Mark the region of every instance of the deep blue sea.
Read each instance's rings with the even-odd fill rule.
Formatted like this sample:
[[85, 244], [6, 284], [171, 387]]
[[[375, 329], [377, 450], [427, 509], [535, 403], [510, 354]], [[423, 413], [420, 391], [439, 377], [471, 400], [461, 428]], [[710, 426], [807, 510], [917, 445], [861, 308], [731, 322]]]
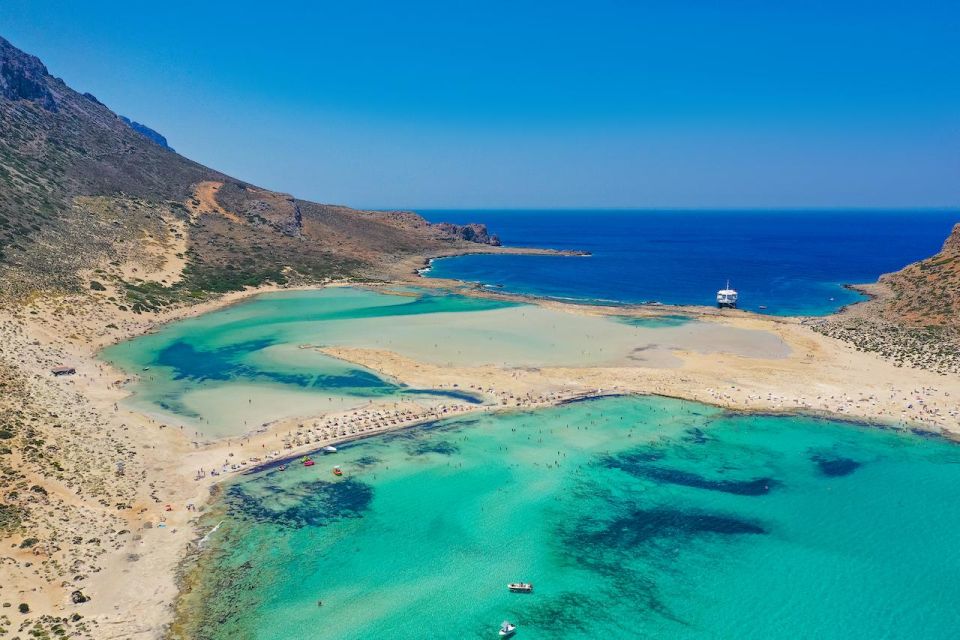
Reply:
[[431, 221], [484, 222], [506, 245], [585, 250], [593, 254], [589, 257], [478, 255], [436, 260], [428, 275], [483, 283], [513, 292], [595, 301], [641, 302], [652, 301], [674, 304], [714, 304], [716, 293], [728, 280], [739, 291], [741, 308], [781, 315], [824, 315], [863, 298], [842, 285], [873, 281], [879, 276], [937, 252], [955, 222], [960, 222], [960, 211], [758, 211], [542, 210], [428, 210], [419, 212]]

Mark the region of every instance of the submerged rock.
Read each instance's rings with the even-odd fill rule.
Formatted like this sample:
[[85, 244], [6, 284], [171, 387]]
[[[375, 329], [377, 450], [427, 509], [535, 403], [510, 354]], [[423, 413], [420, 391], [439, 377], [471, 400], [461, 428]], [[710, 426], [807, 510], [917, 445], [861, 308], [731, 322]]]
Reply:
[[839, 477], [848, 475], [852, 473], [861, 466], [861, 463], [853, 459], [837, 456], [832, 456], [821, 454], [815, 454], [810, 457], [817, 465], [820, 473], [825, 476], [832, 477]]

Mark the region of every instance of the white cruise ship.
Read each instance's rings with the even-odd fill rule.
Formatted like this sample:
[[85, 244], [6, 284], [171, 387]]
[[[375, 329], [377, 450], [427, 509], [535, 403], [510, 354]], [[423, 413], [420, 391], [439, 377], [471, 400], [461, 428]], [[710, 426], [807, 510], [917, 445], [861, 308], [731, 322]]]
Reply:
[[730, 283], [728, 279], [725, 289], [718, 290], [717, 295], [717, 305], [721, 308], [737, 308], [738, 292], [730, 287]]

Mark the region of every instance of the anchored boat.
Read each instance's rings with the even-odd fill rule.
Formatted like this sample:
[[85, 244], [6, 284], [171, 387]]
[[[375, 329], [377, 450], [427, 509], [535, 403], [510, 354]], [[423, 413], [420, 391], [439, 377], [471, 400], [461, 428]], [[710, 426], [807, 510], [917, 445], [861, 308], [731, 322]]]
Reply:
[[336, 476], [342, 476], [342, 471], [340, 467], [341, 466], [335, 466], [333, 469], [333, 474]]
[[517, 626], [507, 621], [504, 621], [501, 625], [499, 632], [499, 636], [504, 638], [508, 637], [512, 637], [516, 632]]
[[533, 589], [532, 583], [519, 583], [510, 583], [507, 585], [510, 592], [519, 593], [532, 593]]
[[726, 287], [717, 292], [717, 306], [720, 308], [736, 308], [738, 300], [738, 292], [730, 287], [730, 283], [727, 279]]

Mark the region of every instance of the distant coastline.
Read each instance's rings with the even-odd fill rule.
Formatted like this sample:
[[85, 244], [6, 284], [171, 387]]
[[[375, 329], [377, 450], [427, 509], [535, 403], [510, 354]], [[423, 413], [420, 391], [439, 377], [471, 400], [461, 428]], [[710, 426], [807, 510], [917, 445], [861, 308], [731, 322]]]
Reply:
[[815, 232], [808, 211], [781, 212], [686, 212], [678, 217], [655, 211], [639, 211], [632, 215], [595, 210], [553, 212], [512, 211], [430, 211], [427, 216], [447, 216], [460, 221], [483, 217], [507, 245], [587, 250], [594, 258], [587, 264], [576, 264], [554, 259], [529, 259], [518, 256], [466, 255], [435, 262], [424, 276], [462, 280], [497, 286], [508, 292], [579, 301], [613, 301], [624, 304], [657, 302], [680, 306], [710, 306], [727, 280], [741, 292], [741, 308], [769, 315], [826, 317], [864, 298], [857, 288], [845, 285], [870, 281], [933, 253], [956, 220], [951, 211], [889, 212], [874, 221], [869, 211], [833, 212], [820, 218]]

